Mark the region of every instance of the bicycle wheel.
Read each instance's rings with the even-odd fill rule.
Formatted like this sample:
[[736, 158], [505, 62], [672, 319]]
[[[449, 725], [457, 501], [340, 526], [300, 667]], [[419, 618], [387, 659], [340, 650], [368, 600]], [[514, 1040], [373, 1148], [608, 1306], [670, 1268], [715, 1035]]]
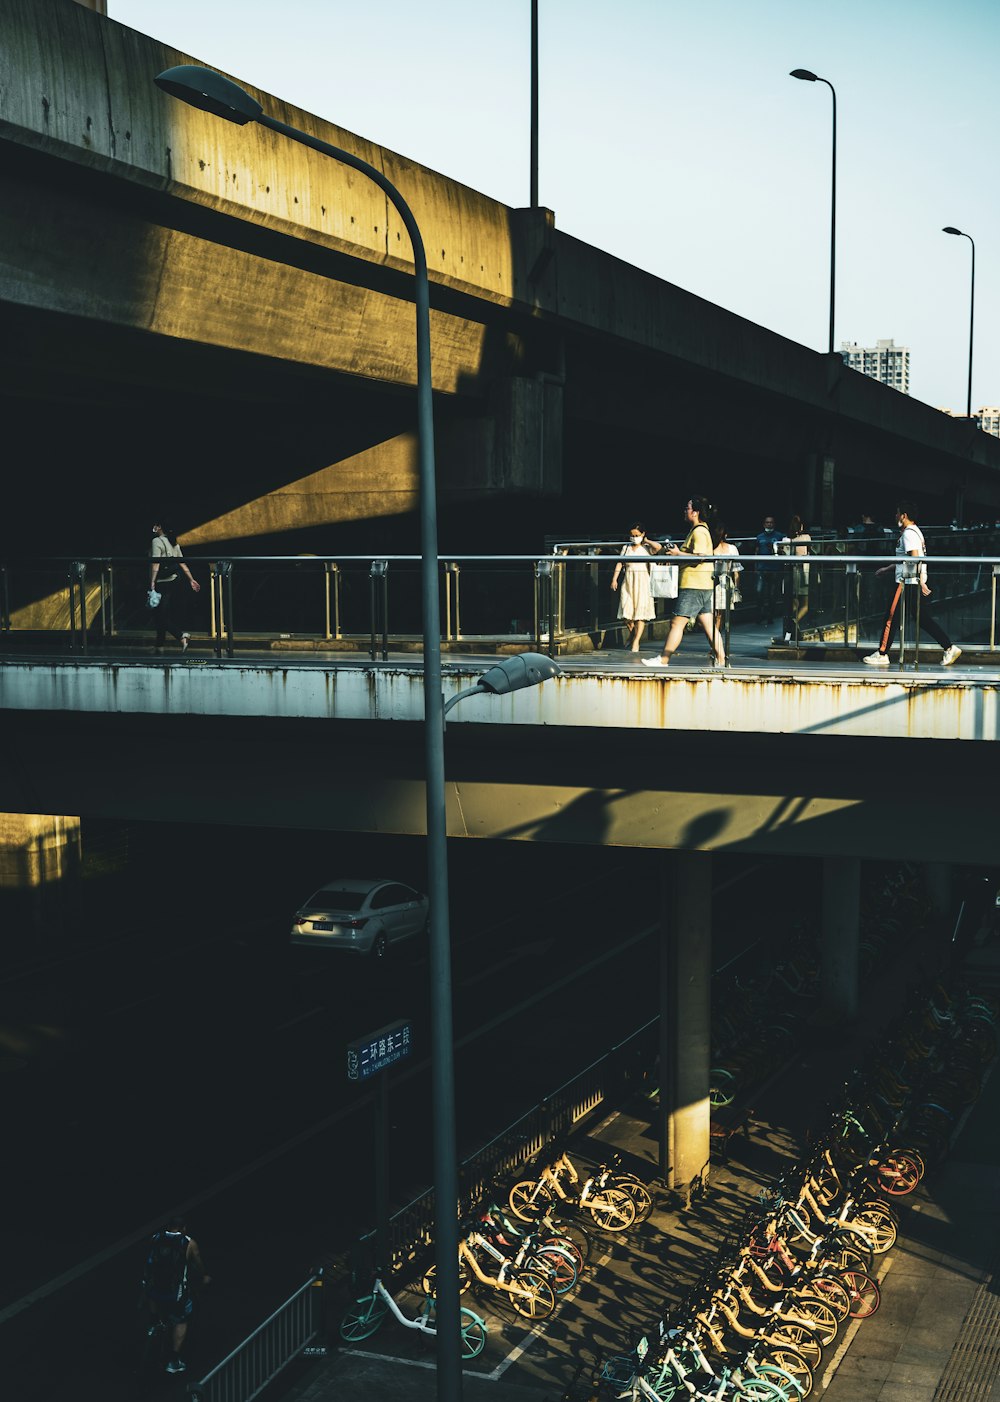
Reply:
[[777, 1385], [785, 1402], [795, 1402], [807, 1396], [812, 1387], [812, 1374], [806, 1370], [805, 1379], [793, 1375], [784, 1369], [769, 1363], [761, 1363], [756, 1366], [756, 1374]]
[[541, 1238], [539, 1244], [542, 1249], [551, 1248], [567, 1253], [572, 1260], [578, 1276], [583, 1272], [585, 1262], [583, 1253], [576, 1241], [567, 1235], [561, 1233]]
[[581, 1263], [581, 1270], [588, 1263], [592, 1249], [592, 1240], [587, 1230], [578, 1223], [560, 1220], [552, 1217], [547, 1230], [551, 1231], [553, 1238], [560, 1244], [571, 1243], [573, 1249], [579, 1255]]
[[357, 1301], [345, 1314], [340, 1325], [340, 1334], [347, 1342], [356, 1342], [371, 1336], [378, 1330], [382, 1323], [388, 1308], [384, 1299], [379, 1295], [373, 1293]]
[[916, 1188], [920, 1180], [920, 1171], [914, 1159], [900, 1152], [893, 1152], [880, 1157], [873, 1170], [879, 1190], [894, 1196], [907, 1195]]
[[836, 1311], [825, 1301], [813, 1295], [802, 1295], [793, 1297], [786, 1308], [788, 1312], [794, 1314], [797, 1320], [806, 1322], [824, 1346], [832, 1342], [838, 1331], [839, 1319]]
[[460, 1312], [461, 1324], [462, 1358], [471, 1359], [477, 1357], [484, 1349], [487, 1337], [487, 1329], [484, 1321], [478, 1316], [463, 1307]]
[[507, 1199], [511, 1211], [520, 1221], [533, 1221], [550, 1202], [552, 1195], [546, 1183], [535, 1180], [526, 1180], [517, 1183], [511, 1188]]
[[731, 1104], [735, 1098], [737, 1084], [735, 1076], [724, 1068], [719, 1067], [710, 1069], [710, 1085], [709, 1096], [711, 1108], [723, 1108]]
[[877, 1254], [883, 1254], [889, 1250], [897, 1239], [897, 1227], [889, 1210], [868, 1202], [857, 1213], [851, 1221], [871, 1229], [865, 1236], [872, 1250]]
[[635, 1222], [644, 1222], [653, 1210], [653, 1198], [646, 1184], [636, 1177], [629, 1175], [615, 1175], [614, 1186], [619, 1188], [626, 1192], [631, 1198], [635, 1207]]
[[788, 1346], [770, 1345], [761, 1350], [761, 1369], [773, 1367], [791, 1377], [799, 1390], [798, 1395], [803, 1398], [809, 1395], [813, 1386], [813, 1373], [805, 1358], [796, 1350]]
[[881, 1302], [880, 1288], [876, 1279], [865, 1271], [859, 1270], [850, 1270], [843, 1273], [843, 1279], [851, 1300], [850, 1316], [855, 1319], [861, 1319], [869, 1317], [877, 1311]]
[[[422, 1287], [426, 1295], [432, 1298], [436, 1298], [436, 1265], [431, 1265], [424, 1273], [422, 1280]], [[458, 1264], [458, 1269], [460, 1293], [464, 1294], [469, 1288], [471, 1284], [471, 1278], [464, 1261], [460, 1260]]]
[[540, 1320], [548, 1318], [555, 1310], [556, 1298], [552, 1285], [542, 1272], [528, 1268], [513, 1273], [509, 1283], [519, 1288], [517, 1293], [509, 1293], [508, 1299], [516, 1312], [527, 1318]]
[[762, 1375], [744, 1377], [737, 1386], [734, 1396], [735, 1402], [787, 1402], [788, 1394], [777, 1382]]
[[624, 1231], [634, 1223], [636, 1214], [635, 1204], [629, 1194], [619, 1188], [608, 1187], [595, 1192], [584, 1205], [598, 1225], [608, 1231]]
[[769, 1338], [779, 1344], [787, 1344], [803, 1357], [812, 1370], [819, 1366], [822, 1356], [822, 1346], [819, 1340], [806, 1326], [786, 1323], [782, 1321], [770, 1327]]
[[562, 1295], [568, 1292], [576, 1283], [578, 1274], [572, 1257], [559, 1248], [540, 1247], [529, 1255], [525, 1263], [529, 1268], [538, 1270], [548, 1277], [556, 1294]]
[[825, 1302], [836, 1314], [841, 1321], [850, 1314], [851, 1298], [850, 1291], [842, 1278], [835, 1274], [818, 1274], [809, 1278], [807, 1284], [809, 1292]]
[[838, 1273], [856, 1267], [870, 1272], [873, 1261], [873, 1253], [866, 1239], [857, 1234], [844, 1231], [835, 1232], [823, 1242], [820, 1265], [833, 1267]]

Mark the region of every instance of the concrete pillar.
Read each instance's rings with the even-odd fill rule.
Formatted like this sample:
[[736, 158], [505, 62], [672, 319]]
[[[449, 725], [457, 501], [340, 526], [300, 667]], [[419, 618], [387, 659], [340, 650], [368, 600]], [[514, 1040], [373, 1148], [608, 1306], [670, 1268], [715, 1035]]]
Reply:
[[711, 1043], [711, 854], [687, 851], [664, 854], [662, 872], [660, 1043], [660, 1171], [668, 1186], [690, 1198], [692, 1187], [707, 1178], [710, 1150], [709, 1082]]
[[935, 862], [926, 862], [923, 866], [924, 881], [930, 902], [936, 913], [946, 917], [951, 911], [953, 894], [953, 879], [954, 869], [951, 863]]
[[837, 1023], [854, 1021], [858, 1012], [859, 915], [860, 901], [860, 858], [824, 857], [823, 863], [821, 950], [821, 988], [823, 1008]]
[[0, 891], [7, 906], [14, 902], [26, 913], [31, 924], [37, 930], [51, 930], [62, 925], [70, 898], [75, 897], [80, 860], [80, 818], [71, 816], [0, 813]]

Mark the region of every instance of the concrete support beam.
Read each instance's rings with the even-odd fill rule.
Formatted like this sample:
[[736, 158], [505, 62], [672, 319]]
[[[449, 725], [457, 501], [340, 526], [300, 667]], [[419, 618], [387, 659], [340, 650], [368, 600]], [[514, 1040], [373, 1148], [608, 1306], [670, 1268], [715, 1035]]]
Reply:
[[689, 1200], [693, 1189], [707, 1178], [710, 1152], [710, 1116], [709, 1093], [711, 1037], [711, 857], [706, 852], [686, 851], [670, 854], [661, 864], [662, 884], [660, 1048], [660, 1171], [669, 1186]]
[[8, 906], [12, 899], [19, 903], [36, 930], [52, 929], [62, 923], [68, 902], [75, 894], [75, 885], [80, 863], [80, 818], [74, 816], [0, 813], [0, 892]]
[[830, 1017], [839, 1024], [853, 1022], [858, 1013], [858, 979], [860, 880], [860, 858], [827, 856], [823, 860], [822, 918], [821, 937], [821, 992], [823, 1006]]

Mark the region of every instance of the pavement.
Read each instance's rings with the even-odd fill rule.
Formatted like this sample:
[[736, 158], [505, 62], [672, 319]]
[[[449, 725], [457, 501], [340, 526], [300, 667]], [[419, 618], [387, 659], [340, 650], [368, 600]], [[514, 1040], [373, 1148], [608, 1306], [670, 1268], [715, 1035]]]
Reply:
[[[797, 1157], [810, 1124], [825, 1121], [824, 1102], [906, 997], [907, 981], [898, 960], [866, 987], [861, 1016], [851, 1037], [837, 1039], [834, 1052], [821, 1036], [806, 1038], [803, 1051], [759, 1094], [749, 1137], [734, 1139], [729, 1163], [713, 1166], [709, 1187], [685, 1210], [660, 1193], [653, 1216], [625, 1240], [607, 1239], [595, 1251], [596, 1261], [547, 1324], [532, 1332], [488, 1310], [480, 1297], [472, 1306], [486, 1315], [491, 1336], [485, 1353], [464, 1371], [464, 1402], [576, 1402], [591, 1395], [586, 1385], [596, 1355], [620, 1350], [677, 1301], [710, 1262], [717, 1244], [737, 1226], [760, 1188]], [[882, 1307], [873, 1318], [850, 1325], [827, 1353], [812, 1396], [844, 1402], [1000, 1402], [1000, 1275], [1000, 1074], [990, 1073], [980, 1097], [959, 1127], [951, 1155], [900, 1207], [900, 1236], [891, 1252], [877, 1262], [883, 1283]], [[432, 1345], [390, 1323], [362, 1349], [332, 1349], [329, 1357], [298, 1361], [267, 1394], [268, 1402], [436, 1402]], [[611, 1116], [576, 1144], [573, 1151], [596, 1156], [612, 1145], [647, 1179], [655, 1175], [656, 1144], [650, 1106], [637, 1103]], [[995, 993], [1000, 987], [1000, 945], [993, 943], [966, 956], [961, 977]], [[902, 957], [914, 981], [925, 951], [912, 950]]]

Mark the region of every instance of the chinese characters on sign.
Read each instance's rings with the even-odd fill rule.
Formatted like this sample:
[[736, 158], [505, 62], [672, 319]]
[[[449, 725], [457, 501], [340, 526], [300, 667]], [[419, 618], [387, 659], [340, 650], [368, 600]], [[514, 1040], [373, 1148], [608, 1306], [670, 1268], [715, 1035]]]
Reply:
[[358, 1081], [365, 1079], [410, 1055], [412, 1047], [412, 1024], [407, 1020], [399, 1020], [349, 1044], [347, 1050], [347, 1074], [349, 1080]]

